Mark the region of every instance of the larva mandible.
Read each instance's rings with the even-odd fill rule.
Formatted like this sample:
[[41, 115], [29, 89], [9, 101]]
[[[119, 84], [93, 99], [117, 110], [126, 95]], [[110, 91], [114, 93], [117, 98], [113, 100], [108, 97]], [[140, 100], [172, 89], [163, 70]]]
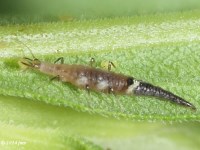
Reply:
[[[138, 95], [153, 96], [158, 98], [162, 98], [178, 104], [184, 106], [188, 107], [194, 110], [196, 110], [195, 106], [189, 102], [178, 96], [166, 90], [162, 89], [162, 88], [143, 81], [142, 80], [138, 80], [132, 77], [121, 74], [115, 73], [111, 71], [108, 71], [100, 69], [90, 66], [71, 64], [56, 64], [44, 62], [37, 59], [36, 59], [33, 55], [34, 59], [26, 58], [21, 59], [21, 63], [27, 66], [27, 67], [35, 69], [45, 74], [50, 75], [54, 77], [56, 77], [63, 82], [67, 82], [72, 84], [80, 88], [83, 88], [89, 90], [93, 90], [108, 93], [124, 94], [131, 95]], [[63, 61], [64, 60], [60, 58], [57, 60], [61, 60], [62, 63]]]

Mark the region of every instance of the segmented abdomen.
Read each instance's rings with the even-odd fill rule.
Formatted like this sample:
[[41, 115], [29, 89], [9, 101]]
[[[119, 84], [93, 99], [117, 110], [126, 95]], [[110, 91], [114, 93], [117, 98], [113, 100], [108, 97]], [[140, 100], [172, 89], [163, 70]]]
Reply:
[[73, 65], [70, 73], [72, 77], [73, 75], [73, 80], [71, 77], [71, 81], [67, 81], [79, 87], [84, 88], [88, 88], [93, 90], [105, 92], [123, 93], [128, 87], [127, 81], [128, 77], [120, 74], [116, 74], [112, 72], [109, 72], [102, 70], [94, 68], [77, 65]]
[[179, 104], [185, 106], [191, 107], [192, 109], [196, 109], [195, 106], [182, 98], [172, 93], [161, 88], [157, 86], [152, 85], [152, 84], [141, 81], [138, 86], [134, 89], [134, 93], [137, 95], [140, 95], [153, 96], [166, 99]]

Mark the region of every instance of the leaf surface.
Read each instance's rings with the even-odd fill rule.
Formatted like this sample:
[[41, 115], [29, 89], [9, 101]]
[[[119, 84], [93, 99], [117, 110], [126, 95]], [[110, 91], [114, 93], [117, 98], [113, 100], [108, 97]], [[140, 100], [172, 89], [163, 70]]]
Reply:
[[[131, 17], [111, 19], [99, 19], [87, 21], [77, 21], [66, 23], [59, 22], [57, 23], [43, 23], [28, 25], [22, 25], [0, 26], [0, 47], [0, 70], [0, 94], [27, 98], [45, 102], [54, 105], [68, 106], [76, 110], [85, 111], [118, 118], [122, 117], [133, 120], [166, 120], [170, 121], [199, 120], [199, 107], [200, 103], [199, 98], [199, 66], [200, 46], [199, 42], [200, 38], [200, 15], [199, 11], [189, 11], [191, 12], [176, 13], [138, 17]], [[170, 91], [194, 104], [198, 108], [195, 112], [191, 110], [169, 102], [156, 99], [152, 97], [142, 97], [118, 95], [109, 95], [101, 93], [92, 92], [88, 95], [87, 91], [81, 90], [68, 84], [55, 81], [49, 82], [49, 77], [33, 70], [22, 71], [17, 62], [24, 56], [31, 57], [30, 52], [25, 46], [16, 41], [16, 39], [27, 45], [38, 59], [47, 62], [53, 62], [59, 57], [65, 57], [65, 63], [74, 64], [81, 64], [88, 65], [90, 56], [95, 58], [97, 67], [102, 68], [102, 64], [106, 61], [113, 61], [117, 67], [113, 71], [131, 76], [146, 81]]]

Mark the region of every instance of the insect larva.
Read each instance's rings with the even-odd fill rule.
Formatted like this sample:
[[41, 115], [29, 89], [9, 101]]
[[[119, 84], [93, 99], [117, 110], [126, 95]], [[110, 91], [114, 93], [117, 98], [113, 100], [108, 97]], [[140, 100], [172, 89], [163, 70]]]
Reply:
[[131, 95], [141, 95], [152, 96], [165, 99], [178, 104], [181, 105], [189, 107], [195, 110], [196, 109], [194, 105], [188, 102], [182, 98], [176, 95], [157, 86], [155, 86], [149, 83], [147, 83], [141, 80], [138, 80], [132, 77], [121, 74], [119, 74], [109, 71], [103, 70], [88, 66], [71, 64], [73, 65], [65, 64], [55, 64], [43, 62], [37, 59], [33, 59], [25, 58], [20, 62], [28, 67], [38, 70], [43, 73], [56, 77], [58, 77], [61, 81], [66, 82], [68, 82], [80, 88], [83, 88], [89, 90], [93, 90], [108, 93], [115, 93]]

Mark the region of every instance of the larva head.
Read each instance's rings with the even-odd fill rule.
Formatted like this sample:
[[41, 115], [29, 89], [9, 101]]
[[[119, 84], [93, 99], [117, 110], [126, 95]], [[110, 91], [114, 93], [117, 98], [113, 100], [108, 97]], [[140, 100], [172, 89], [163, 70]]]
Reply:
[[39, 69], [41, 62], [41, 61], [37, 59], [33, 59], [27, 58], [26, 57], [20, 60], [20, 64], [25, 65], [27, 67], [38, 69]]
[[24, 43], [17, 39], [14, 40], [21, 44], [25, 46], [29, 51], [31, 54], [33, 58], [34, 59], [32, 59], [25, 57], [18, 62], [18, 63], [21, 67], [25, 69], [30, 67], [31, 68], [39, 69], [41, 63], [40, 60], [37, 59], [34, 55], [29, 47], [24, 44]]

